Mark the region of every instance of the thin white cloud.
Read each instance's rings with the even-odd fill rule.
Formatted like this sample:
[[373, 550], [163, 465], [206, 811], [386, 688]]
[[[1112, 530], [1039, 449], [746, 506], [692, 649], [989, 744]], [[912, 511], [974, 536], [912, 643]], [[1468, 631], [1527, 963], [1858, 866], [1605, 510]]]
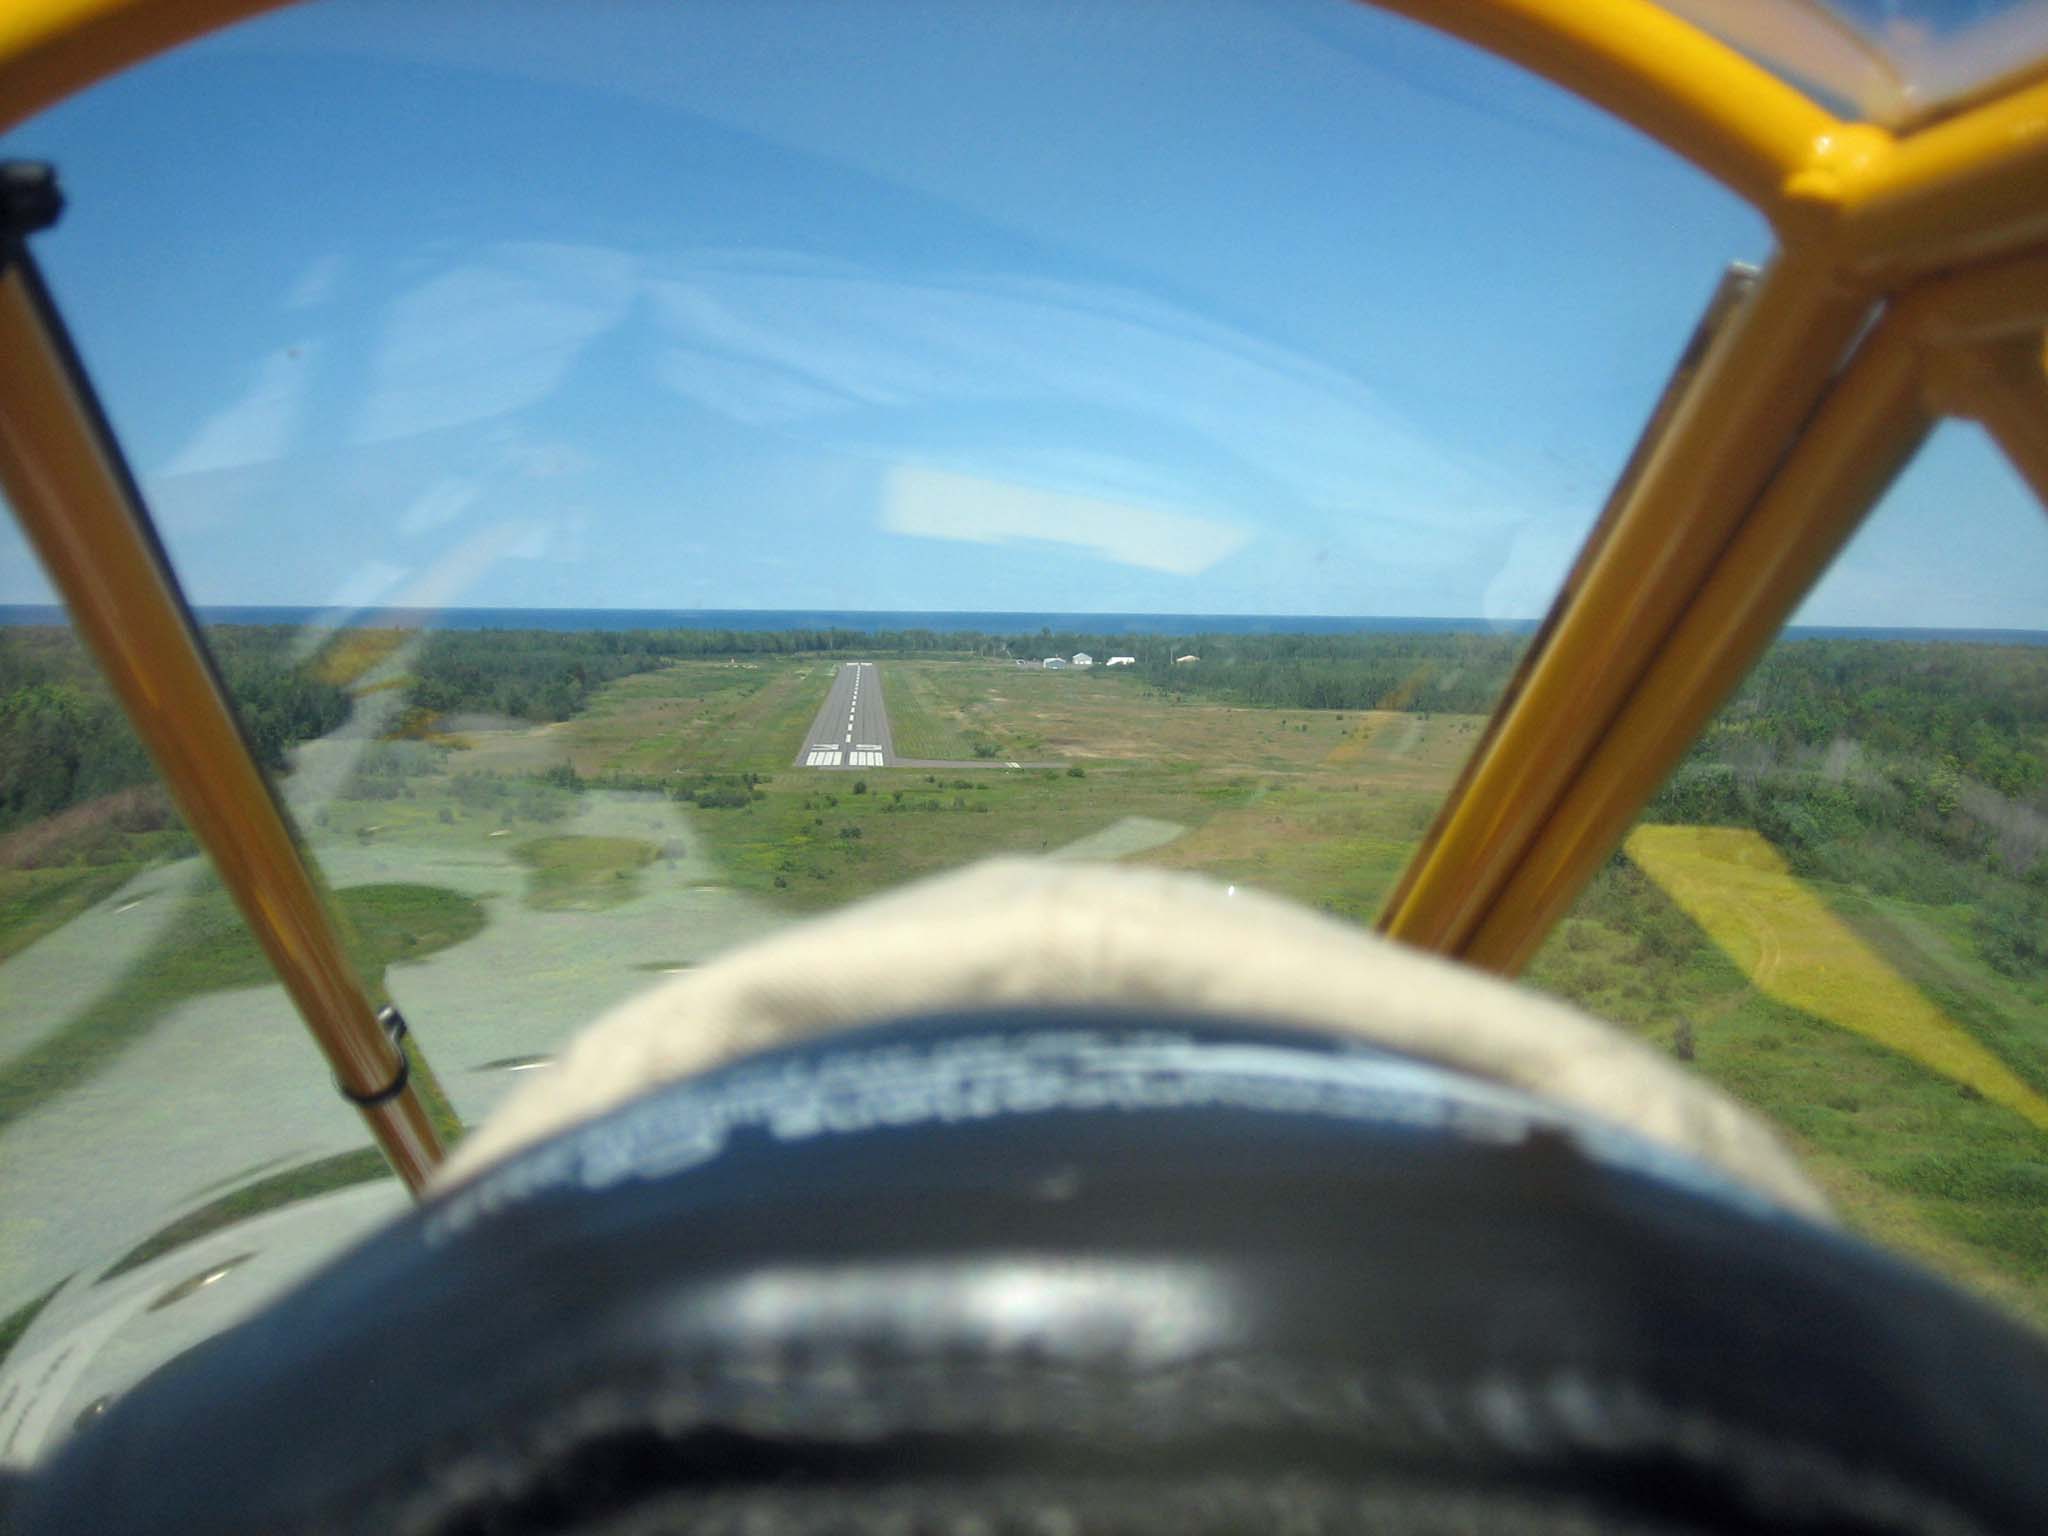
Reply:
[[519, 478], [529, 480], [549, 480], [588, 469], [594, 462], [591, 456], [571, 443], [549, 440], [533, 441], [507, 433], [499, 445], [504, 466]]
[[430, 277], [393, 302], [385, 313], [372, 367], [372, 383], [353, 436], [358, 443], [374, 442], [500, 416], [530, 405], [552, 393], [582, 349], [623, 319], [635, 294], [634, 257], [595, 247], [510, 244], [488, 249], [475, 260]]
[[669, 390], [735, 421], [749, 425], [766, 426], [818, 417], [856, 407], [862, 402], [815, 379], [779, 367], [697, 349], [669, 348], [656, 360], [657, 377]]
[[398, 531], [403, 537], [414, 537], [450, 523], [476, 502], [481, 493], [474, 482], [449, 475], [439, 479], [406, 506], [399, 518]]
[[901, 465], [887, 472], [882, 489], [882, 524], [888, 531], [903, 535], [987, 544], [1032, 541], [1069, 545], [1105, 560], [1180, 576], [1199, 575], [1243, 546], [1249, 535], [1241, 528], [1210, 518], [1080, 494], [982, 478], [920, 465]]
[[[929, 458], [932, 411], [969, 406], [1051, 408], [1119, 435], [1134, 425], [1199, 452], [1242, 482], [1257, 482], [1269, 515], [1286, 508], [1371, 522], [1393, 557], [1433, 559], [1505, 537], [1527, 511], [1489, 469], [1444, 449], [1354, 376], [1171, 304], [1118, 288], [995, 275], [895, 277], [841, 264], [801, 261], [778, 252], [718, 251], [662, 266], [648, 284], [657, 320], [675, 344], [658, 366], [668, 388], [744, 424], [793, 428], [827, 446], [891, 461]], [[1180, 446], [1142, 461], [1131, 453], [1098, 456], [1114, 473], [1093, 484], [1037, 462], [1020, 476], [1120, 500], [1133, 477], [1151, 482], [1137, 500], [1211, 500]], [[954, 462], [1008, 480], [1025, 449], [960, 442], [949, 455]]]
[[347, 267], [344, 258], [337, 253], [317, 259], [304, 270], [285, 296], [284, 307], [289, 310], [313, 308], [328, 302], [333, 296]]
[[305, 341], [274, 351], [257, 361], [254, 381], [241, 397], [206, 419], [155, 473], [164, 476], [187, 475], [274, 461], [289, 451], [301, 431], [317, 344]]

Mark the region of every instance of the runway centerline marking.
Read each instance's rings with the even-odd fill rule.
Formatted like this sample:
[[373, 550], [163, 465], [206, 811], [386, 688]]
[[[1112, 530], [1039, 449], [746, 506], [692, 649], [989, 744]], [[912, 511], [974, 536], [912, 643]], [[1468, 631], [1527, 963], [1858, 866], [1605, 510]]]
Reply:
[[[846, 719], [839, 723], [831, 712], [829, 697], [816, 724], [831, 730], [840, 739], [828, 742], [811, 742], [803, 748], [799, 758], [800, 765], [815, 768], [878, 768], [888, 766], [888, 748], [882, 743], [856, 740], [859, 736], [884, 734], [888, 728], [882, 700], [872, 700], [873, 708], [863, 712], [863, 705], [869, 702], [863, 692], [866, 672], [878, 672], [878, 664], [863, 662], [843, 663], [832, 693], [838, 693], [846, 708]], [[869, 713], [882, 718], [868, 720]]]

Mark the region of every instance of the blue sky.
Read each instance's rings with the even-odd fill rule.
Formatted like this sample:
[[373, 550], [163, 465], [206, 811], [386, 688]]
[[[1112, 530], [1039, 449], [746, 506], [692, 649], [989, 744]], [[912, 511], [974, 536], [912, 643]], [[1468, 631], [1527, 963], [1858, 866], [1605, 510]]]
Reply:
[[[0, 150], [58, 160], [73, 207], [40, 248], [194, 598], [201, 603], [984, 609], [1537, 616], [1557, 583], [1723, 263], [1767, 255], [1768, 232], [1746, 207], [1662, 151], [1549, 87], [1417, 27], [1338, 0], [1061, 4], [1051, 0], [700, 0], [686, 5], [331, 1], [276, 14], [133, 71], [5, 137]], [[1972, 431], [1946, 428], [1800, 616], [1808, 622], [2048, 628], [2043, 518]], [[0, 539], [0, 602], [48, 594], [11, 528]]]

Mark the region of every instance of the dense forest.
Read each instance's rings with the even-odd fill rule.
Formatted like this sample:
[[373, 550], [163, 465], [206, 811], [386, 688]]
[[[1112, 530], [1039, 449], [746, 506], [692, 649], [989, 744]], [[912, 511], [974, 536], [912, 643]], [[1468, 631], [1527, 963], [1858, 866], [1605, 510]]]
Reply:
[[1980, 951], [1997, 969], [2014, 976], [2037, 974], [2048, 964], [2048, 647], [1802, 640], [1776, 646], [1699, 740], [1644, 814], [1649, 821], [1751, 827], [1768, 837], [1799, 873], [1934, 905], [1970, 904]]
[[1807, 640], [1781, 645], [1770, 653], [1702, 736], [1652, 804], [1650, 815], [1660, 821], [1755, 826], [1795, 852], [1860, 832], [1909, 829], [1919, 842], [1984, 858], [2020, 874], [2030, 873], [2043, 852], [2048, 814], [2048, 648]]
[[[0, 627], [0, 834], [90, 800], [153, 781], [145, 752], [83, 649], [68, 629]], [[331, 731], [348, 717], [349, 703], [345, 691], [293, 657], [296, 632], [286, 627], [237, 626], [215, 628], [208, 636], [221, 677], [236, 701], [252, 749], [265, 766], [280, 771], [291, 744]]]

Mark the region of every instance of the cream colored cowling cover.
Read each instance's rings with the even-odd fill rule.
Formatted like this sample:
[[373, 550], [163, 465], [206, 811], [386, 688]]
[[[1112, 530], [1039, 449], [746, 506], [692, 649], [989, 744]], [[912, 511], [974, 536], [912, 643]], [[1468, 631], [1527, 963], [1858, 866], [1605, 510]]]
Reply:
[[1733, 1101], [1653, 1050], [1563, 1004], [1272, 897], [1153, 869], [1000, 859], [915, 885], [777, 934], [636, 997], [586, 1029], [554, 1069], [522, 1088], [458, 1149], [438, 1180], [443, 1189], [536, 1139], [609, 1109], [655, 1084], [704, 1071], [764, 1048], [903, 1015], [945, 1008], [1044, 1003], [1122, 1005], [1217, 1012], [1334, 1029], [1505, 1082], [1621, 1125], [1706, 1161], [1779, 1204], [1825, 1218], [1825, 1201], [1769, 1130]]

